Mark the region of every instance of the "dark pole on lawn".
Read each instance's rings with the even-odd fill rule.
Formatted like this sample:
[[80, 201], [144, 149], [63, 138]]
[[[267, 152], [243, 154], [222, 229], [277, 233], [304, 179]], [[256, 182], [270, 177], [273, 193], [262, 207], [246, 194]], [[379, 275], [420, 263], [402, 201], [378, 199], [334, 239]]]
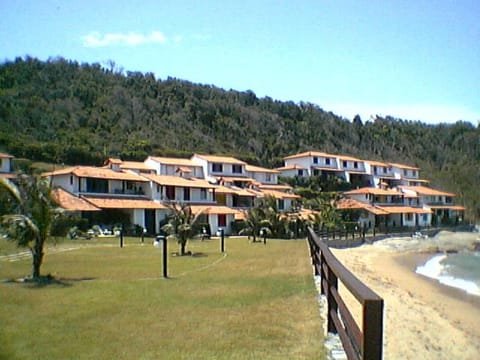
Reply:
[[222, 228], [220, 229], [221, 241], [221, 252], [224, 253], [224, 229]]
[[163, 246], [163, 276], [164, 278], [168, 278], [167, 271], [167, 237], [165, 236], [164, 235], [162, 240]]
[[122, 224], [120, 231], [120, 248], [123, 248], [123, 226]]

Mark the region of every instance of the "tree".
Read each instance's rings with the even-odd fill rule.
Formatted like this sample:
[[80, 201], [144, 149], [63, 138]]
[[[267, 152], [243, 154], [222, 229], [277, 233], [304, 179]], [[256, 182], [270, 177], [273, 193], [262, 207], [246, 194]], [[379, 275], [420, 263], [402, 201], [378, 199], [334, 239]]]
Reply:
[[205, 210], [193, 214], [191, 207], [185, 204], [180, 204], [175, 203], [167, 205], [167, 206], [171, 212], [169, 222], [161, 228], [162, 230], [176, 239], [180, 247], [180, 256], [184, 256], [186, 253], [186, 246], [188, 239], [194, 235], [194, 225], [198, 220]]
[[50, 230], [53, 222], [59, 213], [59, 209], [55, 201], [52, 196], [52, 189], [47, 179], [25, 175], [21, 175], [15, 180], [16, 184], [6, 179], [0, 178], [0, 187], [8, 192], [9, 200], [8, 213], [2, 216], [1, 221], [2, 229], [7, 236], [7, 238], [17, 242], [19, 246], [24, 246], [29, 248], [32, 254], [32, 279], [37, 282], [40, 278], [40, 268], [42, 264], [44, 256], [44, 246], [50, 235]]
[[239, 234], [247, 234], [253, 236], [253, 242], [256, 242], [256, 238], [260, 233], [261, 230], [265, 230], [270, 228], [271, 224], [267, 217], [264, 206], [257, 201], [257, 204], [253, 207], [245, 211], [245, 220], [244, 218], [245, 227], [239, 231]]

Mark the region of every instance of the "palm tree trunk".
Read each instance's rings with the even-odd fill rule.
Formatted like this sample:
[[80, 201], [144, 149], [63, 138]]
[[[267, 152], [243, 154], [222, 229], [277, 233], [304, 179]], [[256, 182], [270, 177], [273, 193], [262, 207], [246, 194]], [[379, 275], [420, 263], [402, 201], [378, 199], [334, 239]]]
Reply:
[[43, 261], [44, 252], [43, 251], [43, 241], [36, 239], [33, 248], [31, 248], [32, 256], [32, 279], [36, 279], [40, 278], [40, 268]]
[[185, 255], [186, 241], [182, 241], [180, 244], [180, 256], [184, 256]]

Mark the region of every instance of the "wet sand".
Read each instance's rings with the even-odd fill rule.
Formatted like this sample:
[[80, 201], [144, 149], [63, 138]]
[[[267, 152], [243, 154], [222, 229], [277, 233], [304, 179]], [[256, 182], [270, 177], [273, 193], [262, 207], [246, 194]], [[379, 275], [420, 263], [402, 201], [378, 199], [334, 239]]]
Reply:
[[[355, 275], [369, 286], [384, 299], [384, 359], [480, 359], [480, 297], [471, 295], [461, 290], [445, 286], [431, 279], [415, 273], [416, 267], [423, 264], [435, 254], [424, 242], [419, 246], [414, 246], [410, 243], [402, 247], [401, 238], [399, 243], [394, 240], [383, 244], [367, 245], [357, 248], [339, 250], [331, 249], [334, 253]], [[347, 290], [340, 285], [340, 292], [346, 296], [347, 302], [352, 309], [355, 317], [361, 323], [361, 310], [355, 299], [347, 294]], [[450, 247], [452, 239], [462, 235], [443, 234]], [[435, 240], [435, 247], [441, 246], [441, 236]]]

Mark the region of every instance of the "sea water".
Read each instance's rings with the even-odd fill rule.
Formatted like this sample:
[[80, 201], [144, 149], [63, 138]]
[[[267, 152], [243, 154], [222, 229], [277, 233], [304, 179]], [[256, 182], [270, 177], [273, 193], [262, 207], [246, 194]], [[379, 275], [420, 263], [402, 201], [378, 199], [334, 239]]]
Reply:
[[417, 273], [437, 280], [441, 283], [445, 285], [461, 289], [472, 295], [480, 296], [480, 252], [461, 252], [457, 253], [440, 254], [435, 256], [424, 265], [420, 266], [416, 269]]

